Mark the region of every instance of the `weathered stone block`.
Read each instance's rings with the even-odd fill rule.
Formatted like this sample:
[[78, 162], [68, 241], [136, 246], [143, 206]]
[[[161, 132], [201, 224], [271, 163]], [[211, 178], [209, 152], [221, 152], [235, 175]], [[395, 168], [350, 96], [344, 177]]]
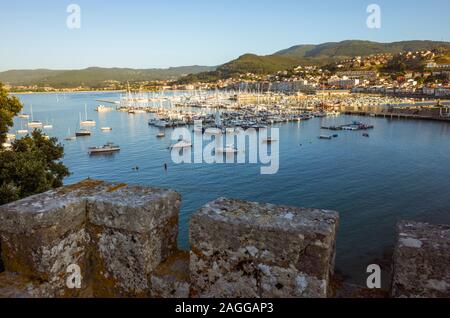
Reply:
[[93, 245], [94, 254], [93, 258], [94, 286], [94, 295], [105, 297], [133, 297], [138, 296], [145, 297], [150, 295], [149, 276], [154, 269], [169, 256], [176, 251], [177, 245], [178, 223], [178, 215], [182, 197], [174, 191], [122, 185], [116, 185], [102, 192], [87, 198], [88, 226]]
[[189, 278], [189, 252], [180, 251], [169, 257], [165, 262], [163, 262], [151, 273], [151, 296], [158, 298], [188, 298], [189, 296], [190, 283]]
[[32, 280], [28, 277], [16, 273], [6, 272], [0, 273], [0, 298], [42, 298], [65, 297], [84, 297], [82, 298], [92, 297], [92, 291], [89, 285], [79, 290], [75, 289], [71, 290], [65, 289], [55, 285], [50, 282], [43, 282]]
[[334, 266], [335, 240], [338, 223], [338, 212], [263, 204], [221, 198], [206, 205], [192, 216], [190, 224], [190, 233], [191, 253], [190, 260], [191, 292], [192, 296], [205, 297], [326, 297], [328, 292], [329, 278]]
[[55, 191], [51, 191], [46, 193], [34, 196], [0, 207], [0, 237], [3, 263], [7, 271], [19, 273], [33, 279], [49, 283], [57, 289], [64, 289], [67, 266], [73, 264], [79, 265], [83, 270], [87, 270], [86, 255], [89, 238], [84, 228], [86, 217], [86, 205], [84, 200]]
[[397, 241], [394, 253], [393, 262], [393, 270], [392, 293], [392, 297], [409, 297], [413, 298], [424, 297], [450, 297], [450, 226], [438, 225], [433, 225], [406, 221], [402, 221], [397, 226]]

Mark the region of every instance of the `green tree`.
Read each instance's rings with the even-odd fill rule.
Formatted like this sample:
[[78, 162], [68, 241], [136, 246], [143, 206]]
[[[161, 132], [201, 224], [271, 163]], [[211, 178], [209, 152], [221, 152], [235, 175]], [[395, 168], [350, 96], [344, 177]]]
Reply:
[[12, 145], [12, 151], [0, 151], [0, 204], [4, 204], [10, 202], [35, 194], [44, 192], [54, 188], [62, 186], [64, 177], [69, 175], [68, 169], [60, 160], [64, 154], [64, 149], [62, 145], [58, 144], [56, 138], [47, 139], [39, 130], [34, 130], [32, 134], [17, 140]]
[[9, 130], [9, 128], [13, 126], [13, 118], [22, 110], [22, 106], [18, 99], [13, 96], [9, 96], [7, 92], [4, 88], [2, 83], [0, 81], [0, 145], [6, 141], [6, 135]]
[[[69, 175], [68, 169], [60, 160], [64, 154], [64, 149], [56, 138], [47, 138], [40, 130], [35, 130], [31, 134], [15, 141], [10, 150], [5, 150], [0, 148], [0, 205], [4, 204], [35, 194], [44, 192], [54, 188], [62, 186], [64, 177]], [[1, 125], [0, 138], [4, 140], [9, 129], [13, 124], [13, 117], [19, 113], [22, 107], [19, 101], [14, 97], [9, 97], [1, 85], [0, 87], [0, 127]]]

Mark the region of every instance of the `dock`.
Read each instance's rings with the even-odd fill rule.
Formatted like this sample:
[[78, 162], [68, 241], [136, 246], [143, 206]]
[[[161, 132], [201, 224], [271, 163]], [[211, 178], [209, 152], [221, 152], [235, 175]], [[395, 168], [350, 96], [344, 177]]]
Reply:
[[372, 117], [381, 117], [389, 119], [402, 119], [423, 120], [438, 121], [442, 122], [446, 122], [450, 123], [450, 117], [428, 116], [415, 114], [395, 113], [377, 112], [355, 111], [351, 111], [347, 110], [342, 112], [344, 113], [342, 114], [351, 115], [363, 116]]

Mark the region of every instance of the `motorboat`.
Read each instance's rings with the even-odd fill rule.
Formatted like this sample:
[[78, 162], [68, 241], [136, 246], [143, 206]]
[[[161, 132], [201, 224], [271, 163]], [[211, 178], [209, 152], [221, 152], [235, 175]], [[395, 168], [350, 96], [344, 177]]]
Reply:
[[104, 145], [100, 147], [90, 147], [88, 151], [88, 152], [90, 155], [97, 154], [104, 154], [116, 152], [120, 151], [120, 147], [111, 142], [109, 142]]
[[101, 131], [112, 131], [112, 128], [110, 127], [101, 127]]
[[95, 111], [100, 112], [108, 112], [113, 110], [113, 107], [101, 105], [97, 106], [99, 107], [96, 107]]
[[39, 121], [35, 120], [32, 121], [28, 123], [28, 127], [33, 128], [41, 128], [43, 127], [43, 123]]
[[232, 144], [227, 145], [225, 146], [227, 147], [221, 148], [216, 149], [216, 152], [219, 153], [224, 153], [228, 154], [233, 153], [237, 153], [238, 151], [238, 149]]
[[165, 137], [165, 133], [163, 132], [161, 132], [157, 134], [156, 137], [159, 138], [164, 138]]
[[262, 141], [266, 143], [271, 143], [277, 141], [271, 137], [269, 137], [265, 139]]
[[184, 140], [182, 140], [177, 143], [171, 146], [170, 145], [170, 149], [177, 149], [190, 148], [192, 147], [192, 143], [189, 142]]
[[325, 139], [330, 140], [334, 137], [327, 135], [321, 135], [320, 134], [319, 139]]

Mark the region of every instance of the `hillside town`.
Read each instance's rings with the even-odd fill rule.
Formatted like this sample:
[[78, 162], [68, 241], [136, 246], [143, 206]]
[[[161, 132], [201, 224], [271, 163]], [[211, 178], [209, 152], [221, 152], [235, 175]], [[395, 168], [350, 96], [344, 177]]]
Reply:
[[126, 90], [129, 86], [134, 91], [205, 90], [233, 90], [238, 92], [275, 93], [281, 93], [289, 95], [315, 95], [318, 91], [329, 90], [345, 90], [353, 93], [374, 94], [416, 98], [450, 98], [450, 87], [449, 83], [450, 71], [450, 61], [448, 53], [428, 50], [414, 52], [403, 52], [396, 54], [385, 53], [366, 56], [357, 56], [351, 59], [344, 59], [324, 66], [312, 65], [300, 65], [288, 70], [279, 71], [273, 74], [261, 74], [247, 73], [232, 77], [202, 82], [182, 83], [177, 79], [134, 82], [123, 82], [115, 80], [105, 81], [101, 87], [93, 87], [84, 86], [65, 88], [57, 88], [46, 86], [32, 85], [26, 86], [5, 84], [5, 88], [11, 91], [18, 92], [36, 91], [47, 92], [61, 91], [65, 92], [99, 90], [106, 91], [115, 91]]

